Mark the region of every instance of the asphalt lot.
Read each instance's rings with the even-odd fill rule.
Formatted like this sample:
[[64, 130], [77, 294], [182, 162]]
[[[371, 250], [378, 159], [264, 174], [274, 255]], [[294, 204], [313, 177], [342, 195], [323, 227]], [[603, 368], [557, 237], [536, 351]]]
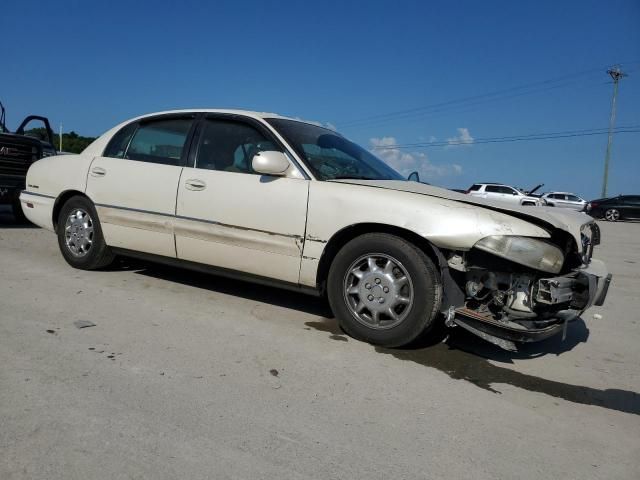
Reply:
[[[556, 338], [509, 354], [456, 330], [444, 342], [418, 349], [386, 351], [349, 339], [337, 327], [322, 301], [299, 294], [140, 262], [124, 261], [111, 271], [87, 272], [70, 269], [59, 254], [54, 234], [39, 229], [14, 226], [7, 208], [0, 209], [0, 479], [13, 479], [238, 478], [299, 479], [379, 479], [448, 478], [463, 479], [640, 478], [640, 270], [640, 223], [601, 223], [603, 242], [595, 255], [606, 261], [614, 277], [607, 302], [570, 325], [566, 342]], [[73, 322], [89, 320], [96, 326], [78, 329]]]

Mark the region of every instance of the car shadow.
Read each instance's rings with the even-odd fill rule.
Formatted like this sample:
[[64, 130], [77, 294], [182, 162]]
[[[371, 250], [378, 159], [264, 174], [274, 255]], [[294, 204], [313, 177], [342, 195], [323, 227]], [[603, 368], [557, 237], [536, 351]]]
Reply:
[[27, 229], [38, 228], [37, 226], [29, 222], [21, 222], [17, 221], [12, 212], [11, 206], [5, 205], [0, 205], [0, 229]]
[[220, 276], [131, 258], [119, 257], [111, 269], [132, 270], [137, 274], [177, 283], [197, 288], [244, 298], [270, 304], [303, 312], [309, 314], [329, 318], [334, 317], [325, 299], [293, 291]]
[[[619, 389], [600, 389], [556, 381], [520, 372], [502, 364], [509, 364], [516, 360], [526, 360], [539, 358], [545, 355], [561, 355], [588, 340], [589, 331], [582, 318], [568, 324], [566, 340], [561, 335], [536, 343], [521, 345], [518, 352], [507, 352], [480, 339], [460, 328], [448, 329], [440, 320], [428, 335], [407, 348], [390, 349], [372, 346], [378, 353], [426, 367], [436, 369], [453, 379], [469, 382], [481, 389], [500, 394], [499, 385], [505, 384], [529, 391], [542, 393], [574, 403], [595, 406], [640, 416], [640, 393]], [[327, 339], [343, 342], [352, 341], [340, 328], [326, 300], [296, 292], [163, 265], [135, 259], [120, 258], [112, 269], [129, 270], [137, 274], [211, 291], [235, 296], [295, 310], [320, 317], [316, 320], [304, 322], [302, 329], [328, 334]]]

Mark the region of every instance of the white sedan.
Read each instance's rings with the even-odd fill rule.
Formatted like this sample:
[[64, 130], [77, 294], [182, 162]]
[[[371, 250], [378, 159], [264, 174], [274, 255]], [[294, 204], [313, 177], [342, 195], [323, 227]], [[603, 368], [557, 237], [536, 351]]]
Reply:
[[603, 263], [591, 258], [600, 236], [593, 219], [584, 214], [543, 207], [537, 209], [494, 203], [405, 179], [375, 156], [332, 130], [272, 114], [206, 109], [157, 113], [129, 120], [106, 132], [80, 154], [39, 159], [28, 171], [26, 190], [20, 196], [24, 213], [33, 223], [56, 232], [61, 253], [73, 268], [98, 269], [109, 265], [116, 255], [130, 255], [284, 286], [297, 290], [326, 296], [343, 330], [357, 338], [388, 347], [404, 346], [431, 330], [437, 321], [464, 328], [504, 348], [515, 349], [515, 342], [539, 340], [562, 331], [563, 326], [590, 306], [604, 302], [610, 278]]

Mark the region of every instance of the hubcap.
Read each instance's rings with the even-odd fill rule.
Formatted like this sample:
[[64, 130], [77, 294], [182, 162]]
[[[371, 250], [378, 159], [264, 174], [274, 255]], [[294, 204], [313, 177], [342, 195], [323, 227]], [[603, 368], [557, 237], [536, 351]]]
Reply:
[[76, 257], [84, 257], [92, 247], [94, 228], [92, 220], [90, 216], [85, 210], [79, 208], [73, 210], [69, 215], [65, 224], [65, 241], [67, 249]]
[[358, 322], [370, 328], [377, 329], [388, 329], [396, 326], [405, 320], [411, 309], [414, 297], [414, 291], [411, 278], [402, 263], [390, 256], [383, 254], [368, 254], [360, 257], [352, 263], [346, 273], [343, 285], [345, 301], [351, 313]]
[[614, 221], [618, 220], [619, 216], [619, 212], [617, 210], [613, 209], [606, 211], [605, 216], [607, 220]]

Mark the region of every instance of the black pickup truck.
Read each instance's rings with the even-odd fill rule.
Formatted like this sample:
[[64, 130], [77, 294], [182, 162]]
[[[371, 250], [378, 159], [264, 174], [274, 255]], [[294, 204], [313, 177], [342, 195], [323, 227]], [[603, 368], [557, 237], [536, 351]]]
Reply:
[[[44, 117], [32, 115], [25, 118], [16, 131], [12, 133], [6, 125], [4, 108], [0, 102], [0, 204], [12, 204], [13, 213], [17, 221], [24, 222], [25, 218], [19, 200], [20, 191], [26, 188], [25, 182], [27, 170], [32, 163], [41, 158], [48, 156], [55, 155], [56, 151], [53, 142], [53, 134], [48, 119]], [[41, 122], [43, 127], [33, 128], [30, 122]], [[27, 129], [28, 124], [32, 129]]]

